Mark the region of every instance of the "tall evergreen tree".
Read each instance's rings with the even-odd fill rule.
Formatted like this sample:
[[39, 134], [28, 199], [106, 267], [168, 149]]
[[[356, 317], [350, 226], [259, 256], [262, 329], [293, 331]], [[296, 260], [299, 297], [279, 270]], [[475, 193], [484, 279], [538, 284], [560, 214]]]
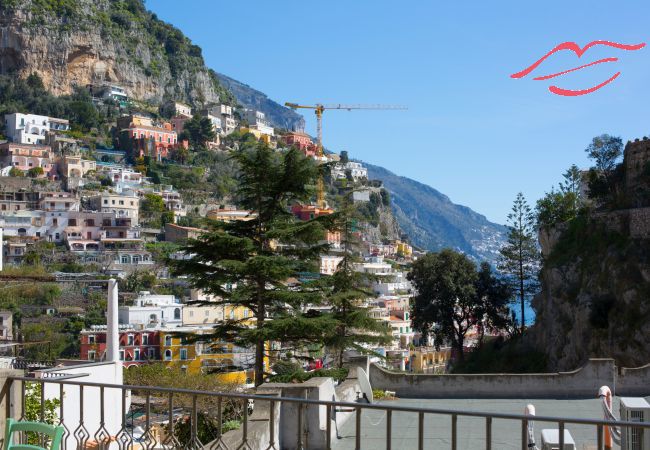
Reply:
[[523, 194], [519, 192], [515, 200], [511, 212], [508, 216], [508, 226], [509, 230], [507, 242], [500, 250], [500, 256], [498, 264], [498, 269], [510, 277], [513, 288], [519, 297], [521, 309], [521, 319], [520, 330], [523, 335], [525, 328], [525, 307], [527, 295], [537, 291], [537, 276], [539, 265], [539, 253], [536, 243], [536, 222], [535, 217]]
[[415, 262], [408, 276], [417, 292], [412, 310], [412, 318], [413, 328], [421, 332], [423, 336], [433, 335], [435, 346], [439, 347], [449, 341], [459, 360], [464, 358], [463, 352], [465, 337], [469, 330], [477, 323], [482, 307], [476, 294], [476, 283], [478, 279], [475, 264], [465, 255], [450, 249], [445, 249], [438, 253], [429, 253]]
[[187, 276], [191, 285], [217, 297], [218, 303], [244, 307], [252, 311], [254, 318], [226, 319], [224, 323], [216, 325], [213, 337], [242, 345], [255, 347], [255, 384], [260, 385], [264, 378], [264, 363], [266, 344], [272, 341], [280, 341], [285, 345], [292, 343], [303, 345], [322, 342], [333, 325], [328, 316], [304, 310], [306, 305], [318, 303], [322, 294], [308, 287], [294, 288], [285, 281], [310, 268], [310, 263], [325, 249], [321, 243], [325, 228], [318, 219], [300, 223], [288, 210], [292, 202], [309, 200], [318, 170], [314, 163], [293, 149], [279, 155], [264, 144], [256, 144], [253, 148], [242, 149], [232, 154], [240, 167], [237, 194], [241, 207], [252, 211], [251, 220], [212, 224], [211, 230], [197, 239], [189, 241], [184, 250], [192, 258], [174, 262], [174, 274]]
[[390, 343], [391, 339], [389, 329], [385, 324], [370, 316], [369, 306], [365, 304], [367, 299], [374, 297], [370, 287], [373, 280], [370, 275], [355, 270], [356, 257], [358, 245], [353, 232], [356, 221], [356, 215], [348, 195], [342, 203], [342, 207], [337, 214], [332, 229], [340, 233], [343, 253], [342, 259], [333, 275], [325, 280], [326, 303], [332, 307], [332, 318], [337, 322], [333, 333], [326, 339], [325, 345], [336, 357], [338, 367], [342, 367], [345, 350], [353, 349], [363, 354], [369, 354], [373, 352], [367, 346], [386, 344]]

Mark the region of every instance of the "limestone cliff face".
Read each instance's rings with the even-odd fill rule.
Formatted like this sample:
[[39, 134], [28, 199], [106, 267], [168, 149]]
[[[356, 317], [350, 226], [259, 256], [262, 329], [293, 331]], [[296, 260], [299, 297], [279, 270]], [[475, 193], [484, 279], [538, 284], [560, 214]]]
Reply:
[[543, 230], [540, 234], [540, 242], [545, 260], [541, 275], [542, 291], [533, 300], [532, 304], [537, 314], [536, 323], [529, 335], [538, 348], [548, 354], [550, 369], [567, 370], [578, 367], [590, 357], [614, 357], [619, 365], [630, 367], [646, 364], [650, 359], [650, 239], [631, 237], [626, 227], [613, 226], [607, 215], [596, 218], [581, 218], [559, 229]]
[[0, 73], [16, 72], [22, 77], [34, 72], [40, 75], [48, 89], [56, 95], [71, 93], [75, 86], [85, 87], [91, 83], [103, 80], [120, 85], [125, 88], [129, 96], [138, 100], [158, 103], [167, 98], [187, 102], [194, 105], [218, 101], [220, 96], [231, 99], [229, 92], [221, 87], [215, 73], [205, 67], [200, 48], [193, 45], [179, 30], [157, 19], [155, 15], [146, 10], [141, 0], [120, 1], [112, 0], [63, 0], [59, 1], [3, 0], [0, 4]]

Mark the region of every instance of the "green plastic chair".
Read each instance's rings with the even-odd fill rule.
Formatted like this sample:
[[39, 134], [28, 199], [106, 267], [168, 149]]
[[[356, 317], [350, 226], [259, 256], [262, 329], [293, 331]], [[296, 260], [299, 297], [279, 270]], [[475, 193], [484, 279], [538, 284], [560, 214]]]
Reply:
[[[7, 423], [5, 441], [5, 450], [59, 450], [63, 434], [64, 434], [64, 428], [60, 426], [54, 426], [40, 422], [22, 421], [15, 421], [12, 419], [7, 419]], [[50, 437], [51, 443], [48, 449], [38, 446], [26, 444], [13, 444], [11, 435], [15, 432], [32, 432], [42, 434]]]

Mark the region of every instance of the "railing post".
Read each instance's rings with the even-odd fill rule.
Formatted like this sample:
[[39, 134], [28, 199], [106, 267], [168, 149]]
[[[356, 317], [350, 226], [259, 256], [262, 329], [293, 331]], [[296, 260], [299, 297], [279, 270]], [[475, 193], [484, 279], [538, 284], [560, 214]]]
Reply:
[[302, 420], [303, 420], [302, 416], [303, 412], [303, 404], [301, 401], [298, 405], [298, 416], [297, 439], [297, 448], [298, 450], [302, 450], [303, 448], [303, 429], [302, 431], [303, 425]]
[[361, 407], [357, 406], [356, 408], [355, 421], [355, 431], [356, 429], [355, 436], [355, 450], [361, 450], [361, 434], [360, 436], [361, 428]]
[[451, 449], [453, 450], [457, 450], [457, 415], [453, 413], [452, 418], [452, 425], [451, 434], [452, 432], [451, 441]]
[[486, 450], [491, 450], [492, 446], [491, 444], [492, 440], [492, 418], [490, 417], [486, 417]]
[[559, 424], [559, 449], [563, 450], [564, 448], [564, 433], [565, 425], [563, 421], [560, 421]]
[[331, 448], [331, 429], [332, 413], [332, 409], [335, 406], [327, 404], [326, 409], [326, 447], [325, 445], [326, 450], [330, 450]]
[[528, 424], [526, 419], [522, 419], [521, 426], [521, 449], [523, 450], [527, 450], [528, 444], [527, 428]]
[[421, 412], [418, 415], [418, 450], [424, 450], [424, 414], [425, 413]]
[[597, 426], [597, 450], [604, 450], [603, 447], [604, 443], [603, 436], [603, 425], [601, 424]]
[[391, 450], [392, 442], [392, 412], [390, 409], [386, 411], [387, 416], [386, 431], [386, 450]]

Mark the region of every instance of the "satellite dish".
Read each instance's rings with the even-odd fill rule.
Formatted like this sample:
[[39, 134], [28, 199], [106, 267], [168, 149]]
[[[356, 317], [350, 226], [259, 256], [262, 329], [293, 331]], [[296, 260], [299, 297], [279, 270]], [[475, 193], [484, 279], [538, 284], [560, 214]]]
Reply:
[[374, 400], [371, 385], [368, 376], [365, 371], [361, 368], [357, 368], [357, 378], [360, 388], [362, 395], [367, 399], [369, 403], [373, 403]]

